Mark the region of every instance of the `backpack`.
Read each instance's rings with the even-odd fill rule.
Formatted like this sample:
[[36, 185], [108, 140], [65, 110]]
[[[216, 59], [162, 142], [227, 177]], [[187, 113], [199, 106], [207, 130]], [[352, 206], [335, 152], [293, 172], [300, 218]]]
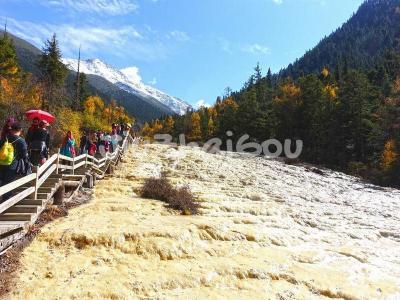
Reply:
[[7, 166], [11, 165], [14, 159], [14, 150], [15, 152], [13, 145], [14, 143], [19, 140], [19, 138], [14, 141], [15, 142], [10, 143], [9, 143], [7, 138], [5, 142], [3, 145], [0, 149], [0, 165]]

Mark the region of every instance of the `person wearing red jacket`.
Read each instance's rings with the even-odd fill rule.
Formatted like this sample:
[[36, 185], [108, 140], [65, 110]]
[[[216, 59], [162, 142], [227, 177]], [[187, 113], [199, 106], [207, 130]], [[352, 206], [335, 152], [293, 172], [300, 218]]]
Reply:
[[15, 118], [11, 117], [7, 119], [5, 124], [2, 129], [0, 139], [2, 140], [6, 138], [11, 132], [11, 128], [12, 126], [15, 122]]

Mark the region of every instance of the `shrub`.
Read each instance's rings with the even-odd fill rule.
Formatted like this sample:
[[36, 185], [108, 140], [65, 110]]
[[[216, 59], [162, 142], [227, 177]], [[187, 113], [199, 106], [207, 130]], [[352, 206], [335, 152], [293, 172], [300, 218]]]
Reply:
[[170, 207], [174, 209], [179, 210], [185, 215], [197, 214], [198, 212], [199, 204], [195, 200], [193, 195], [187, 187], [177, 189], [173, 187], [164, 174], [159, 178], [150, 178], [146, 180], [141, 190], [142, 197], [146, 198], [159, 200], [169, 204]]
[[199, 205], [195, 200], [193, 195], [187, 187], [182, 187], [184, 188], [177, 189], [173, 189], [168, 197], [168, 202], [171, 207], [178, 210], [181, 210], [184, 215], [186, 215], [197, 214], [198, 212]]
[[160, 177], [162, 178], [150, 178], [146, 179], [141, 191], [141, 195], [145, 198], [147, 198], [156, 199], [164, 202], [168, 202], [169, 196], [171, 194], [172, 194], [173, 187], [165, 176]]

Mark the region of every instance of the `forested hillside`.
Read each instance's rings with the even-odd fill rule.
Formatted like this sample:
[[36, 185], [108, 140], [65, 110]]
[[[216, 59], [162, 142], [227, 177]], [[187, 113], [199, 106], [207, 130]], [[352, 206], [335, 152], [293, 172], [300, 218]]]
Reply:
[[323, 67], [327, 67], [334, 72], [345, 65], [350, 68], [364, 69], [368, 69], [384, 62], [384, 57], [387, 52], [393, 50], [399, 50], [398, 45], [398, 41], [400, 37], [400, 0], [367, 0], [359, 9], [357, 13], [330, 36], [324, 38], [316, 47], [309, 51], [302, 57], [291, 64], [280, 72], [280, 77], [288, 77], [297, 78], [304, 74], [316, 73], [320, 72]]
[[[88, 94], [97, 95], [103, 98], [106, 103], [111, 103], [112, 100], [116, 100], [120, 105], [124, 106], [129, 113], [136, 118], [139, 122], [156, 118], [164, 115], [173, 114], [173, 112], [169, 108], [158, 101], [137, 96], [130, 94], [114, 85], [103, 78], [95, 75], [82, 75], [82, 80], [85, 84]], [[26, 41], [15, 36], [10, 33], [6, 33], [12, 41], [17, 55], [16, 57], [21, 70], [30, 73], [38, 79], [41, 75], [41, 71], [38, 65], [38, 63], [42, 54], [42, 51]], [[65, 92], [68, 94], [68, 98], [73, 98], [76, 92], [75, 84], [76, 76], [76, 72], [68, 70], [66, 80], [66, 88]], [[0, 36], [4, 35], [4, 31], [0, 31]]]
[[400, 4], [398, 0], [371, 0], [363, 4], [357, 13], [340, 29], [322, 42], [292, 66], [273, 77], [269, 69], [265, 78], [259, 65], [239, 92], [228, 92], [223, 98], [218, 98], [214, 106], [190, 112], [186, 116], [156, 120], [143, 126], [143, 133], [150, 137], [155, 133], [170, 133], [176, 137], [179, 133], [185, 133], [189, 141], [204, 141], [212, 137], [227, 139], [226, 133], [229, 129], [234, 133], [233, 140], [237, 139], [244, 134], [249, 134], [254, 141], [261, 141], [272, 138], [282, 141], [286, 139], [303, 140], [304, 146], [301, 159], [316, 164], [324, 165], [366, 178], [376, 183], [387, 185], [400, 186], [400, 56], [397, 39], [400, 26], [399, 18]]

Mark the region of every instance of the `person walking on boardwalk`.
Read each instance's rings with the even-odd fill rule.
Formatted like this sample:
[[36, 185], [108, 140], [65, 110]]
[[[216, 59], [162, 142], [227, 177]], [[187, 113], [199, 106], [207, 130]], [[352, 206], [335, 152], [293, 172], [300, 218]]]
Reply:
[[11, 117], [7, 119], [2, 129], [0, 138], [1, 140], [5, 139], [8, 134], [10, 134], [12, 125], [15, 123], [15, 119], [12, 117]]
[[50, 142], [50, 135], [47, 129], [49, 125], [48, 121], [43, 120], [39, 122], [38, 128], [32, 131], [30, 136], [29, 155], [31, 163], [36, 166], [44, 164], [48, 158]]
[[118, 135], [116, 131], [113, 131], [110, 137], [110, 152], [113, 153], [117, 149], [119, 142], [121, 139], [119, 135]]
[[86, 131], [84, 131], [80, 140], [80, 146], [79, 144], [80, 150], [80, 154], [87, 154], [89, 149], [90, 141], [89, 135], [88, 135]]
[[32, 136], [35, 131], [39, 128], [40, 120], [39, 118], [34, 118], [30, 127], [29, 128], [27, 133], [25, 137], [26, 142], [28, 146], [28, 150], [30, 147], [30, 145], [32, 141]]
[[[18, 123], [14, 123], [11, 127], [10, 132], [5, 138], [0, 141], [0, 177], [1, 185], [5, 185], [10, 183], [16, 180], [19, 176], [24, 176], [31, 173], [31, 165], [28, 158], [27, 145], [25, 139], [21, 136], [22, 130], [22, 126]], [[9, 192], [3, 196], [3, 201], [7, 200], [12, 196]]]
[[60, 151], [60, 155], [61, 154], [65, 156], [70, 157], [72, 158], [76, 156], [76, 152], [75, 149], [76, 143], [71, 131], [68, 131], [66, 135]]

